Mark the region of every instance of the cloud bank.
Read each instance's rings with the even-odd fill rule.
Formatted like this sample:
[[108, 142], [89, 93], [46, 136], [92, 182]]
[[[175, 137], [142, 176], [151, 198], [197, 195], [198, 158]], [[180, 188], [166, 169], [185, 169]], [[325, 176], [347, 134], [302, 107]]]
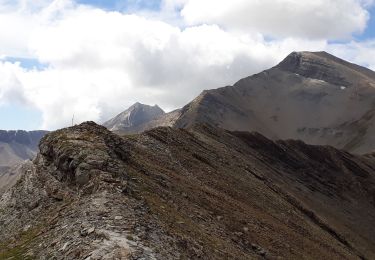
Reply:
[[187, 0], [183, 6], [181, 13], [185, 20], [191, 25], [204, 23], [217, 24], [230, 29], [234, 28], [243, 31], [259, 32], [272, 37], [304, 37], [312, 39], [331, 39], [350, 38], [353, 33], [362, 33], [369, 18], [369, 12], [365, 9], [371, 2], [351, 0], [318, 0], [310, 1], [288, 0], [261, 0], [263, 1], [233, 0], [229, 1], [223, 0]]
[[[0, 104], [17, 103], [36, 108], [41, 111], [43, 118], [42, 128], [55, 129], [69, 125], [74, 113], [77, 122], [92, 120], [100, 122], [108, 119], [137, 101], [150, 104], [157, 104], [168, 110], [182, 106], [205, 89], [224, 86], [274, 65], [292, 51], [305, 50], [327, 50], [342, 57], [374, 68], [375, 43], [371, 40], [356, 43], [351, 36], [364, 30], [369, 15], [367, 9], [373, 1], [342, 0], [338, 1], [301, 1], [291, 0], [263, 1], [235, 0], [228, 6], [228, 1], [194, 0], [164, 0], [158, 12], [146, 12], [139, 10], [129, 13], [108, 11], [66, 0], [40, 1], [0, 1], [0, 34], [5, 39], [0, 41]], [[20, 63], [6, 61], [8, 56], [32, 59], [45, 65], [43, 69], [22, 67]], [[349, 39], [344, 43], [330, 44], [329, 40]]]

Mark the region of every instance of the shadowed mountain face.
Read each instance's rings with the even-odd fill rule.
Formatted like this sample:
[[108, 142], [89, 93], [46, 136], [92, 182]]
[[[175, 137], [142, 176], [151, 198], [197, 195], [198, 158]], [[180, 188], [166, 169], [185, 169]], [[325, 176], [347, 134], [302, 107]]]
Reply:
[[302, 52], [291, 54], [277, 66], [263, 72], [241, 80], [234, 85], [214, 90], [205, 91], [193, 101], [182, 109], [182, 114], [178, 119], [175, 125], [179, 127], [187, 127], [197, 122], [204, 122], [231, 130], [257, 131], [273, 139], [299, 139], [311, 144], [319, 144], [330, 145], [357, 153], [365, 153], [375, 150], [375, 73], [365, 68], [344, 61], [324, 52], [314, 53]]
[[24, 174], [19, 182], [0, 199], [0, 256], [22, 258], [26, 256], [44, 259], [182, 259], [375, 259], [375, 159], [374, 155], [358, 156], [326, 146], [311, 146], [299, 141], [272, 141], [257, 133], [232, 132], [206, 125], [197, 125], [184, 129], [161, 127], [137, 135], [119, 136], [92, 122], [83, 124], [51, 133], [44, 137], [40, 144], [40, 152], [35, 161], [26, 163], [18, 170]]

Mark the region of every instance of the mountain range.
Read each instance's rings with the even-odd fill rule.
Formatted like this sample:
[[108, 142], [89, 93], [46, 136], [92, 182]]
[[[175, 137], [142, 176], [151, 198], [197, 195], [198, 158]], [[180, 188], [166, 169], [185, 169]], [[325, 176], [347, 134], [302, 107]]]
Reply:
[[36, 155], [38, 150], [38, 145], [40, 140], [48, 131], [31, 131], [29, 132], [21, 130], [15, 131], [8, 131], [0, 130], [0, 194], [8, 187], [14, 184], [18, 179], [18, 175], [14, 174], [15, 170], [13, 167], [17, 168], [24, 161], [29, 159], [33, 159]]
[[301, 140], [310, 144], [331, 145], [337, 148], [360, 154], [372, 152], [375, 148], [375, 72], [360, 66], [344, 61], [325, 52], [294, 52], [273, 68], [240, 80], [232, 86], [203, 91], [199, 96], [181, 109], [168, 114], [161, 113], [157, 116], [142, 122], [141, 127], [137, 129], [122, 125], [121, 120], [116, 122], [117, 130], [124, 132], [139, 132], [158, 126], [173, 126], [179, 128], [185, 128], [198, 123], [206, 123], [230, 130], [256, 131], [274, 140], [281, 139], [292, 139]]
[[17, 155], [30, 155], [19, 151], [38, 151], [35, 159], [26, 161], [13, 167], [8, 166], [0, 182], [9, 183], [0, 187], [0, 259], [271, 259], [375, 259], [375, 144], [374, 140], [375, 78], [373, 71], [344, 61], [324, 52], [294, 52], [273, 68], [241, 80], [234, 85], [205, 91], [183, 108], [167, 113], [156, 105], [150, 106], [137, 103], [102, 126], [91, 121], [48, 133], [4, 132], [4, 147], [23, 147], [19, 150], [7, 149]]
[[21, 130], [15, 131], [8, 131], [0, 130], [0, 170], [5, 169], [15, 164], [24, 161], [22, 160], [30, 159], [36, 155], [37, 150], [40, 139], [48, 132], [44, 131], [31, 131], [29, 132]]

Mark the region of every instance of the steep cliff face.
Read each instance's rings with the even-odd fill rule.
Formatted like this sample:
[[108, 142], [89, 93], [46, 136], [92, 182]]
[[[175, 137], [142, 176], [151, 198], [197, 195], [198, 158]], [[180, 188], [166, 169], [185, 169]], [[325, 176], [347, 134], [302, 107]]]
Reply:
[[340, 59], [324, 52], [302, 52], [291, 54], [278, 65], [261, 73], [242, 79], [233, 86], [205, 91], [198, 97], [182, 109], [181, 115], [175, 123], [175, 127], [188, 127], [198, 122], [211, 124], [230, 130], [257, 131], [272, 139], [299, 139], [311, 144], [330, 145], [356, 153], [367, 153], [375, 150], [375, 72]]
[[375, 257], [374, 231], [375, 211], [375, 161], [373, 155], [357, 156], [326, 146], [311, 146], [299, 141], [272, 141], [259, 134], [243, 132], [231, 132], [206, 125], [195, 125], [186, 130], [161, 127], [141, 134], [121, 137], [94, 123], [90, 122], [48, 134], [40, 143], [40, 153], [33, 162], [29, 162], [19, 169], [23, 174], [19, 182], [0, 198], [0, 258], [12, 257], [56, 259], [136, 259], [276, 259], [280, 257], [290, 259], [371, 259]]

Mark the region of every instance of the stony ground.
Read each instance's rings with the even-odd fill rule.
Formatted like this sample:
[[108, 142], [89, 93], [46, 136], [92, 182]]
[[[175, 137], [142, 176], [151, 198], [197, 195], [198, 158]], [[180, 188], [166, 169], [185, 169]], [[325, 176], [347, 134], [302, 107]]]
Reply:
[[2, 196], [0, 202], [0, 259], [320, 259], [375, 259], [375, 161], [373, 155], [355, 156], [329, 147], [309, 146], [297, 141], [273, 142], [260, 135], [240, 132], [230, 132], [206, 126], [195, 126], [187, 130], [167, 128], [158, 128], [139, 135], [118, 136], [93, 123], [89, 122], [52, 133], [43, 138], [40, 145], [40, 153], [34, 162], [25, 164], [22, 168], [23, 175], [14, 187]]

